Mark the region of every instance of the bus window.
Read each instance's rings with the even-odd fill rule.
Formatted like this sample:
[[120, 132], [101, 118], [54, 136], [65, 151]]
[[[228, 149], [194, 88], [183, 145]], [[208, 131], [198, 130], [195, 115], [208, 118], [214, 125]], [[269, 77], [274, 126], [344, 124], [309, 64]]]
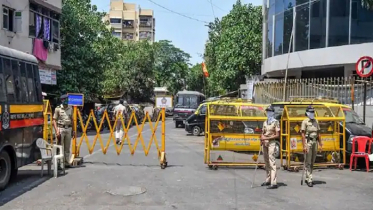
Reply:
[[10, 102], [11, 103], [16, 101], [15, 99], [14, 82], [10, 63], [11, 64], [9, 59], [3, 59], [4, 65], [4, 72], [6, 84], [7, 98], [8, 102]]
[[3, 69], [3, 64], [1, 56], [0, 58], [0, 102], [5, 102], [7, 101], [6, 98], [5, 84], [4, 80]]
[[29, 96], [27, 87], [27, 83], [26, 76], [27, 78], [26, 69], [26, 64], [23, 62], [20, 63], [21, 80], [21, 86], [22, 98], [22, 102], [29, 102]]
[[12, 60], [12, 68], [13, 78], [15, 83], [14, 84], [16, 96], [16, 102], [22, 102], [21, 97], [21, 84], [19, 74], [19, 65], [18, 61]]
[[35, 102], [36, 100], [36, 95], [34, 91], [33, 73], [33, 69], [31, 64], [28, 64], [26, 65], [27, 69], [27, 82], [29, 94], [28, 93], [29, 97], [29, 101], [31, 102]]
[[35, 82], [36, 100], [37, 102], [41, 102], [42, 100], [42, 95], [41, 90], [40, 79], [38, 67], [37, 65], [33, 65], [34, 81]]

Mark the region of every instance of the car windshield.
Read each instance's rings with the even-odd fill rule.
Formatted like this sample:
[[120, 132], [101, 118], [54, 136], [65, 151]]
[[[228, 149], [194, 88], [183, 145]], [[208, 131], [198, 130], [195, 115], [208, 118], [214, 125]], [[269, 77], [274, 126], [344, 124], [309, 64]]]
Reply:
[[175, 107], [180, 108], [194, 108], [194, 109], [198, 107], [198, 96], [192, 95], [179, 95], [177, 99], [177, 102]]
[[361, 118], [359, 116], [354, 110], [347, 108], [343, 108], [343, 113], [344, 111], [346, 123], [352, 123], [361, 124], [365, 124]]

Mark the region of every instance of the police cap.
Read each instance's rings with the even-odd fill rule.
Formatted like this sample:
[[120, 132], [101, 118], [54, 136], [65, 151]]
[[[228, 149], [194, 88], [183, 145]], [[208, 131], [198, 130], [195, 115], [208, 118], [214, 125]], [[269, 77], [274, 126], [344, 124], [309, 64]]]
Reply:
[[268, 106], [270, 107], [267, 107], [265, 111], [269, 111], [274, 112], [275, 111], [273, 107], [272, 106]]
[[312, 106], [308, 106], [306, 109], [306, 112], [315, 112], [314, 108]]
[[61, 94], [60, 99], [64, 99], [68, 98], [68, 95], [66, 94], [63, 95], [62, 96]]

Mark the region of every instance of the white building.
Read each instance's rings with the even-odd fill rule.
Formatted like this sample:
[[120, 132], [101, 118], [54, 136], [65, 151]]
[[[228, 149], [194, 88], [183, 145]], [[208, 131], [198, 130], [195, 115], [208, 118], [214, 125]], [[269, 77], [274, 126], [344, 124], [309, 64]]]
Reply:
[[[60, 20], [62, 8], [62, 0], [0, 0], [1, 11], [0, 22], [1, 26], [0, 35], [0, 45], [12, 48], [24, 52], [35, 55], [39, 61], [39, 70], [42, 84], [56, 85], [57, 80], [56, 75], [56, 71], [61, 69], [61, 57], [60, 34]], [[43, 52], [41, 55], [39, 49]]]

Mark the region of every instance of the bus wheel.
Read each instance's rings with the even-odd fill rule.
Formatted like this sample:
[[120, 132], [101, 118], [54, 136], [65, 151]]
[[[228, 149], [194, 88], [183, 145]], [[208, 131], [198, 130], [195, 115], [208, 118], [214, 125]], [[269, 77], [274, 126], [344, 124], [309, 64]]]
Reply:
[[0, 152], [0, 190], [4, 190], [8, 183], [10, 179], [11, 175], [11, 161], [9, 155], [6, 151], [4, 151], [4, 150]]

